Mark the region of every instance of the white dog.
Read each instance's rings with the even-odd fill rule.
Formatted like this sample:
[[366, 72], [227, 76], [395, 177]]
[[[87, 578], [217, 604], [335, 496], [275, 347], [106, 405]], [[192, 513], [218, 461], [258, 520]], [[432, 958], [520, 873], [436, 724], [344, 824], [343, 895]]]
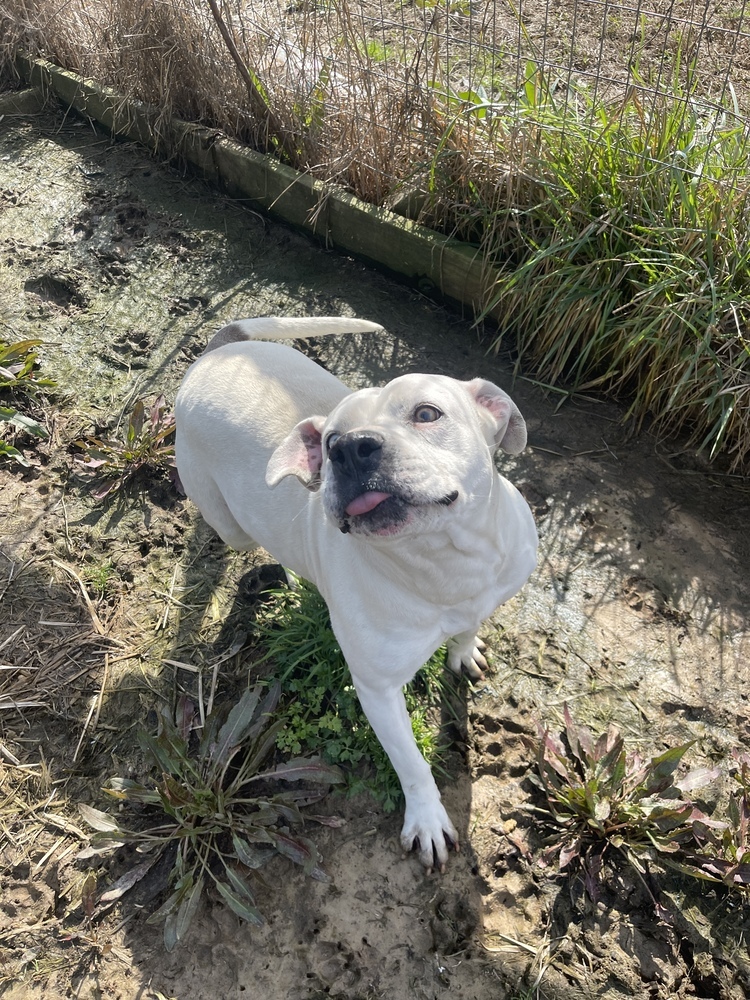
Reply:
[[530, 509], [516, 489], [496, 472], [492, 455], [498, 447], [515, 454], [526, 446], [526, 424], [514, 403], [500, 388], [485, 380], [460, 381], [443, 376], [408, 373], [383, 386], [354, 392], [297, 350], [273, 341], [349, 332], [377, 332], [378, 324], [343, 318], [265, 318], [237, 321], [221, 329], [186, 374], [176, 400], [176, 462], [184, 490], [227, 544], [242, 551], [260, 544], [283, 565], [316, 585], [328, 604], [333, 629], [348, 664], [363, 709], [398, 774], [406, 802], [401, 844], [408, 851], [418, 840], [420, 861], [429, 869], [446, 866], [448, 841], [458, 847], [458, 835], [442, 804], [435, 781], [414, 740], [402, 688], [441, 644], [448, 641], [448, 666], [477, 680], [486, 664], [477, 632], [485, 617], [518, 592], [536, 566], [537, 535]]

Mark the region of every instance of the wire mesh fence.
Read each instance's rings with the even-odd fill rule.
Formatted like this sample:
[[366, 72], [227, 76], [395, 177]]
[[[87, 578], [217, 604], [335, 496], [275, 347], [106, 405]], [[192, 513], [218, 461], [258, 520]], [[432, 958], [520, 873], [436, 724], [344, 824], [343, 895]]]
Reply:
[[[343, 183], [370, 201], [382, 202], [413, 174], [415, 166], [431, 161], [460, 130], [472, 134], [484, 160], [495, 158], [501, 170], [509, 158], [497, 134], [536, 115], [541, 104], [553, 109], [559, 125], [569, 117], [596, 130], [604, 107], [608, 120], [621, 109], [640, 119], [644, 156], [654, 155], [647, 137], [659, 116], [669, 112], [678, 131], [681, 118], [701, 115], [705, 129], [747, 128], [750, 114], [750, 33], [745, 4], [710, 0], [635, 0], [631, 3], [602, 0], [341, 0], [266, 0], [262, 2], [187, 0], [74, 0], [59, 6], [44, 0], [5, 0], [0, 9], [6, 52], [22, 46], [190, 120], [200, 120], [267, 149], [279, 145], [295, 165]], [[226, 42], [236, 47], [234, 62]]]

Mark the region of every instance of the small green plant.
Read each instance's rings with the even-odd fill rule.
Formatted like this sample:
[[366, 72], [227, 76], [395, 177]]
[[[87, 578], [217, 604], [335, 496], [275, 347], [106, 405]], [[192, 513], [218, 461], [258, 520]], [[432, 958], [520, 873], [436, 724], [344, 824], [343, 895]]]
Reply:
[[164, 396], [160, 395], [149, 407], [142, 398], [137, 401], [129, 417], [124, 439], [85, 437], [74, 442], [74, 447], [83, 452], [75, 460], [85, 475], [95, 480], [91, 492], [96, 499], [101, 500], [122, 489], [143, 469], [169, 469], [174, 467], [174, 417], [166, 408]]
[[736, 784], [728, 805], [729, 823], [702, 823], [700, 819], [695, 820], [696, 850], [682, 859], [675, 859], [674, 864], [680, 870], [688, 874], [711, 881], [721, 882], [730, 888], [743, 891], [750, 901], [750, 754], [735, 750], [732, 755], [735, 763], [733, 776]]
[[677, 770], [692, 742], [680, 745], [648, 759], [626, 751], [622, 736], [612, 729], [595, 739], [588, 728], [576, 724], [565, 706], [565, 743], [544, 730], [539, 748], [538, 763], [542, 787], [546, 793], [551, 815], [563, 834], [546, 853], [547, 858], [558, 855], [560, 870], [577, 861], [586, 871], [588, 888], [596, 889], [592, 874], [600, 870], [603, 857], [608, 848], [619, 849], [640, 872], [644, 858], [695, 877], [723, 882], [731, 887], [750, 888], [750, 754], [736, 754], [738, 791], [729, 798], [730, 823], [708, 817], [687, 794], [712, 782], [721, 774], [719, 768], [696, 768], [678, 777]]
[[88, 568], [84, 575], [87, 582], [94, 590], [98, 598], [102, 598], [106, 597], [112, 586], [113, 580], [117, 574], [111, 560], [105, 560], [101, 562], [93, 564]]
[[354, 40], [357, 48], [361, 55], [374, 62], [386, 62], [394, 58], [394, 55], [391, 46], [374, 39], [368, 39], [364, 40]]
[[[255, 627], [283, 691], [280, 712], [282, 725], [277, 738], [278, 747], [290, 753], [319, 752], [328, 763], [345, 765], [349, 789], [353, 792], [365, 788], [378, 799], [386, 811], [393, 810], [401, 801], [400, 785], [388, 758], [362, 711], [345, 661], [331, 628], [326, 603], [315, 587], [300, 579], [294, 589], [270, 590], [273, 601], [260, 611]], [[406, 699], [417, 745], [432, 767], [439, 767], [440, 753], [437, 726], [430, 721], [430, 708], [440, 701], [444, 683], [444, 657], [439, 650], [423, 668], [406, 690]], [[368, 763], [370, 773], [363, 776], [361, 765]]]
[[[35, 420], [19, 410], [19, 397], [34, 396], [40, 388], [55, 386], [54, 380], [39, 377], [37, 373], [38, 362], [36, 349], [43, 341], [36, 339], [20, 341], [11, 343], [0, 338], [0, 422], [30, 434], [38, 438], [47, 438], [47, 430]], [[17, 447], [0, 438], [0, 456], [12, 459], [22, 466], [31, 465]]]
[[444, 8], [447, 13], [460, 16], [469, 17], [471, 13], [471, 5], [470, 0], [415, 0], [416, 5], [420, 8], [424, 10], [430, 11]]
[[[169, 848], [177, 850], [169, 879], [172, 891], [162, 906], [148, 918], [151, 923], [164, 919], [164, 946], [170, 951], [184, 938], [206, 885], [212, 885], [235, 914], [254, 924], [263, 922], [248, 878], [277, 854], [287, 857], [315, 879], [326, 880], [314, 842], [292, 829], [302, 825], [301, 807], [321, 799], [330, 785], [342, 781], [340, 771], [316, 759], [291, 759], [265, 770], [261, 767], [274, 749], [283, 720], [271, 721], [280, 693], [278, 683], [263, 693], [261, 687], [245, 691], [223, 722], [218, 710], [207, 717], [199, 741], [192, 732], [197, 725], [196, 706], [185, 696], [179, 700], [175, 714], [166, 709], [161, 714], [158, 736], [140, 732], [139, 745], [161, 774], [152, 787], [126, 778], [112, 778], [106, 791], [120, 802], [145, 809], [149, 822], [143, 829], [132, 830], [107, 813], [82, 805], [81, 816], [95, 829], [90, 850], [93, 854], [131, 843], [147, 854], [147, 862], [126, 873], [101, 899], [102, 903], [117, 897], [137, 882]], [[290, 783], [297, 787], [280, 789]]]

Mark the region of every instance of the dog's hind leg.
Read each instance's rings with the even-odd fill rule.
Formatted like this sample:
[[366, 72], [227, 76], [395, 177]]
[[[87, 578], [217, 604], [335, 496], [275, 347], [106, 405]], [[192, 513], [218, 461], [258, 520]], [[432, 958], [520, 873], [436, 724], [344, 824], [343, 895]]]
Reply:
[[228, 546], [239, 551], [247, 551], [258, 547], [258, 543], [242, 529], [231, 512], [218, 488], [211, 480], [201, 483], [201, 496], [198, 504], [204, 519], [217, 533]]

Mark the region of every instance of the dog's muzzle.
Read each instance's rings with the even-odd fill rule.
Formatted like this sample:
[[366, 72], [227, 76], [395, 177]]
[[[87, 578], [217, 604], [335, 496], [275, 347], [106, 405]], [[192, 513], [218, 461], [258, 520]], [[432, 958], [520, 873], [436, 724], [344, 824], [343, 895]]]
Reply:
[[355, 530], [367, 533], [388, 534], [395, 533], [399, 525], [406, 523], [416, 508], [432, 504], [450, 506], [458, 499], [458, 490], [432, 500], [410, 496], [410, 491], [396, 485], [385, 469], [385, 436], [376, 431], [360, 430], [345, 433], [330, 446], [329, 453], [337, 497], [337, 523], [343, 534]]
[[376, 431], [357, 430], [342, 435], [328, 449], [336, 488], [342, 507], [343, 518], [339, 528], [345, 533], [350, 531], [348, 517], [360, 517], [368, 514], [391, 497], [391, 492], [384, 492], [382, 478], [379, 472], [383, 455], [385, 439], [383, 435]]

